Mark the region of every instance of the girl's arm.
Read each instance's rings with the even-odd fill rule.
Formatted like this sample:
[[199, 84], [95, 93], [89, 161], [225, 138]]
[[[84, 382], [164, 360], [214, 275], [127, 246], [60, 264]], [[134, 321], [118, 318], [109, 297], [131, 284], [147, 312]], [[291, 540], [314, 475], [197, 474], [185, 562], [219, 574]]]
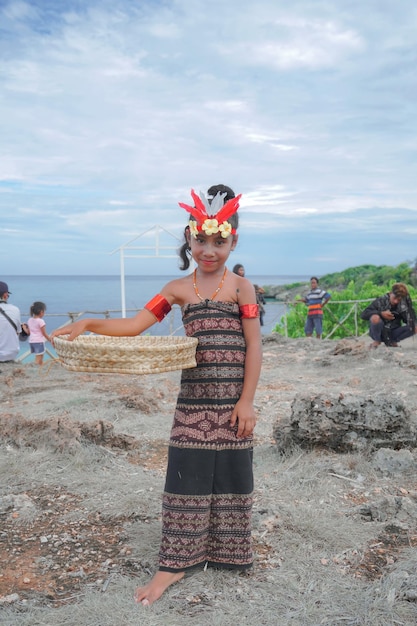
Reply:
[[42, 333], [44, 337], [45, 337], [47, 341], [51, 342], [51, 338], [48, 334], [46, 330], [46, 325], [43, 325], [41, 328]]
[[[68, 334], [71, 341], [81, 334], [87, 331], [102, 335], [113, 336], [136, 336], [142, 333], [153, 325], [158, 321], [156, 315], [149, 310], [144, 308], [133, 317], [129, 318], [100, 319], [90, 318], [83, 319], [54, 330], [51, 334], [51, 339], [59, 335]], [[172, 281], [163, 287], [160, 293], [167, 301], [170, 306], [182, 303], [182, 299], [176, 295], [177, 291], [181, 293], [180, 279]]]
[[[243, 319], [242, 324], [246, 345], [245, 367], [243, 387], [241, 395], [234, 408], [231, 418], [231, 423], [232, 427], [237, 421], [238, 425], [237, 437], [242, 438], [252, 435], [254, 429], [256, 424], [256, 416], [253, 404], [256, 390], [261, 370], [262, 360], [262, 345], [260, 321], [258, 317], [253, 319]], [[239, 298], [239, 304], [256, 304], [256, 298], [253, 286], [248, 282], [250, 287], [240, 291]]]
[[135, 336], [140, 334], [157, 322], [157, 318], [149, 311], [143, 308], [138, 314], [131, 318], [100, 319], [88, 318], [77, 321], [54, 330], [51, 334], [52, 339], [58, 335], [69, 334], [69, 340], [72, 340], [81, 334], [87, 331], [102, 335], [113, 336]]

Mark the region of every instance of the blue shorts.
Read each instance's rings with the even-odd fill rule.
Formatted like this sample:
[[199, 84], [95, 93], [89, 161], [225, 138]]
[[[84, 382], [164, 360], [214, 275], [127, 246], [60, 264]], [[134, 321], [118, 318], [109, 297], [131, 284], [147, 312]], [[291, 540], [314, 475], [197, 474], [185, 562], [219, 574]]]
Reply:
[[33, 342], [35, 343], [30, 343], [30, 350], [32, 354], [44, 354], [45, 352], [45, 343], [43, 342]]
[[306, 322], [304, 331], [305, 330], [305, 335], [310, 335], [312, 334], [314, 329], [315, 329], [317, 335], [321, 335], [322, 333], [322, 316], [316, 315], [312, 316], [308, 316]]

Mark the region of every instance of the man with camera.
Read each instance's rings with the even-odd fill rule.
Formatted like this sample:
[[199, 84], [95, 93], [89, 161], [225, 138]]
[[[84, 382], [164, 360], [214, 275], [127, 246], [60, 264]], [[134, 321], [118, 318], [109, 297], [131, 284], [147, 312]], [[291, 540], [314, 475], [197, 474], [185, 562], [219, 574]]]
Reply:
[[7, 283], [0, 281], [0, 363], [11, 362], [15, 360], [19, 352], [19, 334], [22, 330], [21, 325], [21, 315], [18, 307], [9, 303], [8, 301], [10, 294]]
[[389, 347], [397, 347], [399, 342], [411, 336], [416, 333], [416, 314], [406, 285], [402, 283], [395, 283], [392, 287], [389, 293], [375, 299], [361, 314], [361, 318], [369, 321], [369, 333], [374, 342], [369, 347], [375, 350], [382, 342]]

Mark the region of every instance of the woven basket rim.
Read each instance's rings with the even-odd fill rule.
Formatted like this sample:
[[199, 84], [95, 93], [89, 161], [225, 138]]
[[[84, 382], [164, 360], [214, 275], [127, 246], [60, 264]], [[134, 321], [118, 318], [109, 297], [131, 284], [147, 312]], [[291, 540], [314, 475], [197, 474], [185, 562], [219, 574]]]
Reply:
[[61, 346], [74, 346], [74, 351], [78, 348], [93, 346], [108, 346], [113, 345], [123, 350], [128, 349], [137, 350], [148, 349], [169, 350], [180, 345], [189, 346], [197, 345], [198, 339], [193, 337], [171, 336], [158, 336], [140, 335], [129, 337], [124, 336], [118, 337], [91, 334], [89, 335], [80, 335], [73, 340], [68, 340], [69, 335], [62, 335], [54, 338], [54, 343]]
[[[95, 340], [106, 340], [110, 341], [127, 340], [127, 341], [136, 340], [147, 342], [148, 341], [173, 343], [180, 342], [194, 342], [196, 338], [187, 336], [169, 335], [146, 335], [124, 336], [115, 336], [95, 334], [91, 333], [92, 334], [85, 334], [79, 335], [73, 340], [70, 343]], [[69, 333], [67, 334], [59, 335], [54, 338], [54, 341], [61, 340], [68, 341]]]
[[55, 338], [55, 348], [62, 365], [67, 369], [74, 371], [84, 371], [104, 373], [119, 373], [138, 374], [157, 373], [192, 368], [196, 366], [195, 353], [198, 342], [198, 338], [177, 336], [150, 336], [116, 337], [93, 334], [89, 335], [81, 335], [71, 341], [68, 340], [69, 335], [62, 335]]

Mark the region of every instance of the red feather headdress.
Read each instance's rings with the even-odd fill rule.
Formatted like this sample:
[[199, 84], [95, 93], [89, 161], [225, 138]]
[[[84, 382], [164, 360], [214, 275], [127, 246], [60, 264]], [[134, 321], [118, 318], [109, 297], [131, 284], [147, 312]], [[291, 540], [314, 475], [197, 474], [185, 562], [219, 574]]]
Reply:
[[201, 192], [199, 197], [192, 189], [191, 194], [194, 201], [194, 207], [183, 203], [178, 204], [191, 214], [195, 218], [189, 222], [191, 233], [195, 238], [198, 232], [205, 231], [207, 235], [216, 234], [220, 232], [222, 237], [226, 238], [231, 234], [235, 234], [236, 231], [227, 220], [239, 209], [239, 202], [241, 194], [229, 200], [223, 206], [223, 199], [226, 194], [219, 192], [212, 200], [210, 204], [207, 198]]

